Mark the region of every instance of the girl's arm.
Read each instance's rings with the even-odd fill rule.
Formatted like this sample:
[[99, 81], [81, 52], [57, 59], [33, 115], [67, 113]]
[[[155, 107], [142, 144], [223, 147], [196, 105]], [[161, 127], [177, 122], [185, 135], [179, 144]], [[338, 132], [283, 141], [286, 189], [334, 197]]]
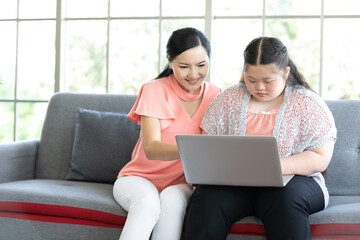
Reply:
[[306, 151], [287, 157], [281, 159], [281, 165], [283, 174], [291, 174], [304, 175], [304, 176], [313, 174], [319, 172], [325, 171], [329, 164], [333, 153], [334, 145], [334, 140], [320, 147], [310, 151]]
[[145, 116], [141, 116], [141, 131], [143, 144], [146, 157], [150, 160], [159, 160], [168, 161], [175, 160], [180, 158], [178, 149], [176, 144], [169, 144], [161, 142], [161, 134], [160, 123], [159, 119]]

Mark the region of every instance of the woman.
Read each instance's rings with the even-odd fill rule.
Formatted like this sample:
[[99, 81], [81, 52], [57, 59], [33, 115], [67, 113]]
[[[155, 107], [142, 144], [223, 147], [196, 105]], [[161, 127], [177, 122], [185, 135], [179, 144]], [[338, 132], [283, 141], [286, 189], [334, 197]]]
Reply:
[[244, 52], [244, 70], [240, 83], [224, 91], [216, 97], [205, 114], [202, 124], [205, 132], [209, 134], [238, 135], [272, 135], [277, 138], [283, 174], [296, 174], [284, 188], [258, 187], [202, 186], [198, 186], [191, 197], [186, 219], [185, 232], [185, 237], [192, 240], [201, 239], [226, 239], [227, 234], [234, 222], [248, 216], [258, 216], [264, 224], [267, 239], [311, 239], [311, 233], [308, 219], [310, 214], [320, 211], [327, 206], [329, 197], [324, 178], [321, 172], [325, 171], [331, 159], [336, 135], [336, 129], [332, 115], [325, 103], [310, 87], [289, 56], [287, 49], [280, 40], [275, 38], [259, 37], [249, 43]]
[[148, 239], [152, 233], [152, 239], [180, 239], [185, 210], [193, 188], [186, 183], [175, 139], [176, 134], [201, 134], [200, 123], [207, 108], [210, 103], [221, 90], [217, 87], [204, 81], [208, 73], [209, 67], [210, 47], [209, 42], [203, 33], [193, 28], [184, 28], [173, 32], [167, 43], [167, 51], [168, 65], [160, 75], [154, 80], [144, 84], [141, 88], [136, 102], [128, 115], [129, 119], [141, 125], [141, 134], [133, 152], [131, 161], [120, 171], [118, 178], [114, 185], [113, 194], [115, 199], [128, 213], [127, 219], [121, 235], [119, 239], [132, 240]]

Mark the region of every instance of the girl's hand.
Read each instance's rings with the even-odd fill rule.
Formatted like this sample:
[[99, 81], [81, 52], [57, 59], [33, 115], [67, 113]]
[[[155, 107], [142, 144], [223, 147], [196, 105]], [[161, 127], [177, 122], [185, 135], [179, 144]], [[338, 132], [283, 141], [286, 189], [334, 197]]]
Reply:
[[316, 173], [325, 171], [329, 164], [333, 153], [334, 145], [334, 141], [325, 144], [319, 148], [310, 151], [306, 151], [287, 157], [281, 159], [282, 174], [294, 174], [307, 176]]

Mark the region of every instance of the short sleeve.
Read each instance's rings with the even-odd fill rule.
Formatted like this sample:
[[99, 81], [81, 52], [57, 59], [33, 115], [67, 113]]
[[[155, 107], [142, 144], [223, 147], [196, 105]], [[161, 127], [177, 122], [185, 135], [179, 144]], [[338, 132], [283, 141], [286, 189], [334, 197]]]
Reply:
[[312, 133], [312, 137], [310, 139], [308, 150], [314, 149], [319, 147], [331, 140], [336, 140], [336, 128], [334, 119], [331, 112], [326, 104], [319, 96], [311, 107], [309, 106], [306, 110], [307, 121], [309, 125], [309, 132]]
[[221, 93], [211, 102], [211, 103], [205, 113], [201, 123], [201, 127], [207, 134], [212, 135], [222, 134], [226, 134], [226, 129], [228, 128], [227, 124], [227, 120], [226, 117], [228, 108], [226, 107], [227, 105], [227, 100], [226, 91]]
[[[280, 124], [280, 130], [285, 134], [284, 138], [287, 141], [283, 141], [284, 146], [281, 148], [291, 148], [292, 154], [304, 151], [308, 151], [316, 149], [333, 140], [336, 140], [336, 126], [332, 115], [329, 109], [323, 99], [315, 93], [307, 89], [298, 89], [293, 91], [289, 100]], [[289, 152], [287, 149], [285, 152]]]
[[218, 94], [214, 100], [211, 103], [206, 111], [201, 123], [202, 124], [202, 128], [207, 134], [212, 135], [227, 135], [235, 133], [234, 127], [237, 123], [240, 114], [242, 110], [242, 105], [241, 103], [246, 91], [239, 85], [235, 85], [230, 87]]
[[160, 82], [160, 80], [154, 80], [144, 84], [141, 88], [137, 99], [134, 105], [128, 114], [128, 118], [133, 121], [141, 125], [141, 116], [146, 116], [156, 118], [162, 120], [167, 120], [171, 121], [175, 120], [175, 116], [170, 105], [169, 100], [169, 94], [164, 87]]

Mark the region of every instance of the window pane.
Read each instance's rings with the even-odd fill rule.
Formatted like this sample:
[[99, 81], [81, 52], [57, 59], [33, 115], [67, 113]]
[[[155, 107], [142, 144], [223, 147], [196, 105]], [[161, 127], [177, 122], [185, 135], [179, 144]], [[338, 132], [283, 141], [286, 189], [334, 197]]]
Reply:
[[158, 16], [159, 14], [160, 5], [159, 0], [131, 0], [133, 1], [125, 0], [111, 0], [111, 9], [110, 9], [112, 18], [113, 17], [131, 17], [138, 16], [142, 17], [147, 16]]
[[110, 57], [110, 66], [109, 78], [111, 86], [110, 93], [137, 93], [143, 83], [155, 78], [157, 76], [158, 68], [159, 27], [158, 24], [159, 20], [114, 20], [111, 22]]
[[2, 84], [0, 87], [0, 99], [7, 99], [14, 98], [15, 73], [16, 51], [16, 22], [0, 22], [0, 33], [5, 33], [0, 38], [0, 79], [2, 80]]
[[14, 104], [12, 103], [4, 103], [0, 102], [0, 114], [1, 112], [0, 123], [1, 128], [0, 135], [0, 143], [8, 143], [13, 141], [14, 123]]
[[162, 15], [165, 16], [204, 16], [205, 14], [205, 5], [206, 1], [204, 0], [183, 0], [179, 1], [169, 0], [162, 0]]
[[80, 18], [101, 17], [107, 17], [108, 15], [108, 0], [68, 0], [67, 2], [66, 0], [66, 5], [65, 16], [71, 18]]
[[214, 14], [217, 16], [256, 16], [262, 15], [263, 9], [263, 0], [258, 0], [246, 1], [246, 4], [244, 4], [244, 1], [234, 0], [213, 0], [213, 6]]
[[323, 73], [324, 93], [324, 97], [328, 99], [360, 99], [360, 95], [359, 66], [359, 62], [360, 50], [359, 45], [360, 31], [354, 31], [353, 26], [358, 26], [360, 23], [360, 19], [324, 19], [324, 62]]
[[318, 92], [319, 88], [320, 55], [320, 19], [275, 19], [266, 21], [266, 35], [277, 37], [287, 46], [288, 52], [291, 58], [310, 84], [313, 89]]
[[13, 19], [17, 17], [17, 1], [11, 0], [1, 0], [0, 3], [0, 18], [3, 19]]
[[183, 19], [181, 20], [163, 20], [162, 29], [161, 43], [160, 50], [161, 55], [160, 58], [160, 66], [161, 70], [160, 71], [164, 68], [167, 63], [166, 54], [166, 45], [169, 38], [173, 31], [174, 31], [181, 28], [188, 27], [192, 27], [196, 28], [204, 33], [205, 33], [205, 21], [201, 19]]
[[56, 16], [56, 0], [19, 0], [19, 14], [20, 18], [55, 18]]
[[41, 132], [48, 104], [46, 103], [18, 103], [18, 112], [17, 116], [18, 120], [17, 125], [17, 134], [16, 141], [22, 140], [35, 139], [40, 139]]
[[324, 2], [324, 13], [327, 15], [359, 15], [359, 11], [360, 5], [359, 0], [344, 0], [340, 1], [336, 0], [327, 0], [325, 1]]
[[280, 0], [266, 0], [266, 11], [265, 11], [267, 15], [320, 15], [321, 13], [321, 0], [302, 0], [298, 1]]
[[66, 24], [66, 43], [65, 56], [66, 56], [65, 73], [64, 80], [65, 78], [66, 91], [77, 92], [100, 93], [106, 93], [106, 54], [107, 32], [107, 21], [101, 21], [93, 20], [91, 21], [68, 21]]
[[18, 97], [22, 99], [49, 99], [54, 92], [55, 50], [55, 21], [27, 21], [19, 23], [19, 41], [18, 64]]
[[[262, 24], [261, 20], [249, 19], [251, 20], [241, 19], [225, 19], [223, 20], [218, 20], [214, 21], [214, 33], [212, 37], [212, 47], [213, 53], [211, 59], [211, 64], [213, 67], [211, 75], [211, 82], [224, 89], [224, 88], [238, 83], [241, 77], [243, 65], [243, 52], [246, 46], [252, 39], [261, 35], [262, 28]], [[239, 31], [234, 31], [234, 28], [239, 29]]]

